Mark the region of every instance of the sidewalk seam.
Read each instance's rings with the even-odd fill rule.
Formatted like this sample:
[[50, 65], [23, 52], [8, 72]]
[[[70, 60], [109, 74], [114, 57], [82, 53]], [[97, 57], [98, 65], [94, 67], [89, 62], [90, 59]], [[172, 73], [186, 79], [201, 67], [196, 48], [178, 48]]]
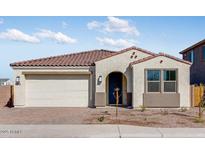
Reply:
[[120, 130], [120, 126], [118, 124], [117, 126], [118, 131], [119, 135], [119, 138], [122, 138]]
[[160, 134], [161, 134], [161, 138], [164, 138], [164, 134], [162, 132], [160, 128], [157, 128]]

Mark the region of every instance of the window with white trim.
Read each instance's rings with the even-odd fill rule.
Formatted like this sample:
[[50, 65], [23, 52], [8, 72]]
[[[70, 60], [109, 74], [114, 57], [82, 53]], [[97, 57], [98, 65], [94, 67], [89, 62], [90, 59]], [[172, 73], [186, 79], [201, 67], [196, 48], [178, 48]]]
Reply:
[[160, 81], [160, 77], [161, 75], [160, 70], [147, 70], [147, 92], [160, 92], [161, 86]]
[[177, 90], [177, 85], [176, 74], [176, 70], [164, 70], [163, 73], [163, 91], [166, 92], [176, 92]]
[[177, 70], [167, 69], [155, 70], [150, 69], [146, 70], [146, 92], [150, 93], [155, 92], [160, 92], [164, 93], [173, 92], [177, 92]]

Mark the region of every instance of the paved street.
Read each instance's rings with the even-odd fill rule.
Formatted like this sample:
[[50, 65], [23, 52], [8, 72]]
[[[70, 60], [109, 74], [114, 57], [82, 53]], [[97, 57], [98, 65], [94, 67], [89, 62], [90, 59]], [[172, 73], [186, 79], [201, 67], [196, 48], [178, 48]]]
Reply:
[[140, 138], [140, 137], [144, 138], [149, 137], [153, 138], [170, 137], [205, 137], [205, 129], [203, 128], [153, 128], [143, 127], [124, 125], [0, 125], [0, 137], [3, 138], [10, 138], [8, 137], [17, 138], [53, 138], [108, 138], [128, 138], [133, 137]]

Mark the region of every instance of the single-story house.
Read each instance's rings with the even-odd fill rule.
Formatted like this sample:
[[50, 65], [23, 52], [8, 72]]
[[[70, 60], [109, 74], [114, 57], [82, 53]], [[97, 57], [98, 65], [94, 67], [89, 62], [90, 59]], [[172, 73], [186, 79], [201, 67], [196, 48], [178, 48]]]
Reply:
[[105, 50], [96, 50], [63, 55], [37, 59], [13, 63], [11, 65], [14, 71], [15, 82], [14, 91], [14, 106], [17, 107], [97, 107], [103, 107], [112, 105], [116, 105], [116, 89], [118, 89], [119, 101], [119, 105], [124, 106], [138, 107], [142, 105], [146, 107], [190, 107], [190, 67], [191, 63], [189, 62], [164, 53], [157, 54], [137, 47], [131, 47], [117, 52]]

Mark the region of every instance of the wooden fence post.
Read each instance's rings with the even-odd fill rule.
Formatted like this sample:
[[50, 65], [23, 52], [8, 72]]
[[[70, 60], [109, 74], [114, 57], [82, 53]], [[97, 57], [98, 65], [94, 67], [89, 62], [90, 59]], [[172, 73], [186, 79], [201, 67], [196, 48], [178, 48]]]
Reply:
[[194, 107], [194, 85], [191, 85], [190, 88], [190, 95], [191, 103], [191, 107]]

